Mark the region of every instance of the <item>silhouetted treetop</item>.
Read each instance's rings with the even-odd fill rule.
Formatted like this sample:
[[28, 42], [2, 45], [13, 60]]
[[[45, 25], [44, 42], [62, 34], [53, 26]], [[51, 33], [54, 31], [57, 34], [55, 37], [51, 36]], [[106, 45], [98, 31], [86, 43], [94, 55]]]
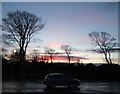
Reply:
[[20, 57], [21, 55], [20, 59], [24, 59], [26, 52], [27, 47], [31, 40], [33, 36], [37, 33], [43, 28], [45, 24], [42, 20], [42, 18], [38, 17], [35, 15], [31, 13], [30, 12], [17, 10], [18, 11], [12, 11], [7, 13], [6, 17], [2, 18], [2, 30], [6, 32], [3, 32], [3, 37], [4, 37], [8, 40], [7, 43], [9, 42], [13, 42], [13, 41], [17, 43], [20, 49]]
[[71, 57], [70, 54], [72, 54], [73, 48], [71, 46], [67, 45], [63, 45], [62, 44], [61, 49], [64, 50], [68, 58], [68, 63], [70, 64]]
[[109, 33], [105, 32], [92, 32], [90, 33], [89, 34], [89, 35], [91, 39], [95, 45], [96, 46], [98, 46], [101, 50], [105, 57], [105, 59], [109, 65], [111, 62], [112, 64], [111, 55], [110, 53], [114, 46], [115, 47], [116, 47], [118, 43], [117, 43], [115, 38], [112, 37]]

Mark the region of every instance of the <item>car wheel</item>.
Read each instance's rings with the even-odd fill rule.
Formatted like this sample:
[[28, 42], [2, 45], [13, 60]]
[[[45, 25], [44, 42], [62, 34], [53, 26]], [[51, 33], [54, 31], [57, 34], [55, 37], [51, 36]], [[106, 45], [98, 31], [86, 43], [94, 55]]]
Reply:
[[78, 86], [78, 84], [74, 83], [73, 86], [73, 88], [77, 88]]
[[53, 88], [55, 88], [55, 84], [53, 83], [51, 83], [50, 87]]
[[47, 84], [47, 88], [50, 88], [52, 86], [48, 85]]
[[71, 88], [71, 85], [68, 85], [68, 88]]

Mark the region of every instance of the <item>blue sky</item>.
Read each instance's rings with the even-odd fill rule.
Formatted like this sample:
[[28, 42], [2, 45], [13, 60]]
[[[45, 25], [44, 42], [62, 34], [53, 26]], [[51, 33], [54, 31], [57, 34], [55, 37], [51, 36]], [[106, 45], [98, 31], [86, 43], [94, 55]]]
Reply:
[[[40, 33], [37, 34], [34, 38], [34, 40], [37, 39], [40, 41], [31, 42], [28, 49], [29, 51], [33, 49], [34, 48], [39, 49], [37, 48], [43, 46], [41, 47], [47, 46], [53, 48], [57, 51], [61, 52], [60, 46], [64, 44], [67, 44], [81, 51], [79, 53], [75, 53], [76, 57], [78, 55], [82, 57], [86, 57], [90, 59], [88, 60], [82, 60], [85, 62], [103, 62], [103, 56], [96, 53], [88, 52], [85, 50], [91, 49], [95, 46], [91, 45], [91, 41], [89, 38], [88, 33], [92, 32], [93, 31], [103, 31], [108, 32], [114, 37], [117, 39], [118, 39], [118, 10], [117, 3], [115, 2], [104, 2], [100, 3], [96, 2], [74, 2], [70, 3], [66, 2], [55, 2], [57, 3], [51, 2], [52, 3], [46, 2], [35, 2], [29, 3], [31, 2], [22, 3], [18, 2], [14, 3], [10, 2], [8, 3], [3, 2], [2, 5], [2, 16], [5, 17], [6, 13], [9, 11], [21, 10], [25, 10], [30, 12], [38, 16], [43, 18], [43, 22], [44, 21], [46, 20], [46, 24], [44, 28], [42, 29]], [[113, 56], [112, 57], [117, 59], [117, 54], [115, 53], [111, 55]]]
[[16, 0], [18, 1], [14, 0], [2, 0], [0, 1], [7, 2], [119, 2], [119, 0]]

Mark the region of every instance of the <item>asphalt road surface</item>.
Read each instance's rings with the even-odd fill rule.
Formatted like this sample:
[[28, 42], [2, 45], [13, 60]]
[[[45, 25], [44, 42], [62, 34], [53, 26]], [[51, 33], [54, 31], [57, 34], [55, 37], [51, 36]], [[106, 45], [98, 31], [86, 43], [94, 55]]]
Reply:
[[22, 82], [10, 81], [4, 81], [2, 84], [2, 94], [120, 94], [120, 82], [81, 82], [81, 84], [77, 89], [64, 87], [57, 87], [54, 89], [47, 89], [45, 85], [40, 81], [33, 81], [35, 82], [31, 81]]

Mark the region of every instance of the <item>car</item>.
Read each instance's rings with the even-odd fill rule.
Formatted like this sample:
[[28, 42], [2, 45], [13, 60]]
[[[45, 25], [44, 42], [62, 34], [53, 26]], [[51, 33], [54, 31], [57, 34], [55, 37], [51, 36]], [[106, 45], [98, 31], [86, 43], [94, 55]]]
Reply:
[[76, 88], [80, 85], [80, 80], [69, 76], [65, 74], [61, 73], [51, 73], [46, 75], [44, 80], [43, 83], [49, 88], [55, 88], [57, 86], [66, 86]]

